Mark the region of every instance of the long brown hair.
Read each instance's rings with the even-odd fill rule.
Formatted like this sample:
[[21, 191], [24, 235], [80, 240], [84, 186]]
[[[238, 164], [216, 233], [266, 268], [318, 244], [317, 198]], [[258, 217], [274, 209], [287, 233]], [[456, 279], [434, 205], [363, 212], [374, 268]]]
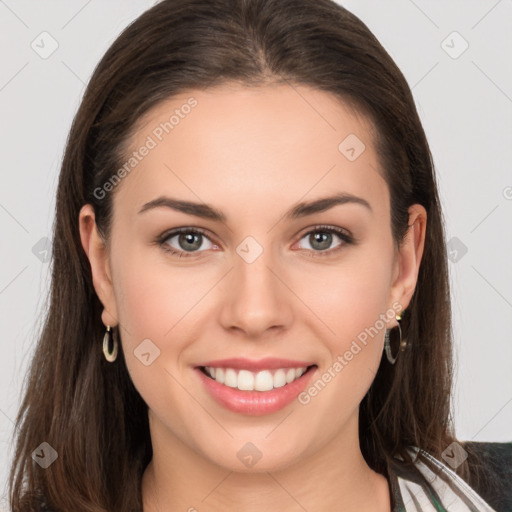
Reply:
[[[152, 455], [146, 405], [131, 382], [122, 352], [114, 364], [106, 363], [100, 345], [105, 330], [101, 320], [102, 305], [94, 290], [89, 262], [81, 244], [78, 223], [79, 211], [86, 202], [93, 205], [99, 232], [108, 242], [112, 215], [112, 193], [100, 199], [93, 193], [121, 167], [126, 146], [140, 117], [161, 102], [176, 94], [233, 81], [250, 87], [275, 83], [304, 84], [331, 93], [368, 117], [376, 128], [376, 147], [391, 195], [391, 230], [396, 244], [402, 241], [408, 226], [408, 206], [419, 202], [427, 211], [426, 241], [416, 289], [401, 325], [410, 346], [392, 367], [384, 356], [376, 377], [360, 407], [360, 442], [363, 455], [371, 468], [383, 473], [386, 461], [397, 454], [410, 461], [406, 446], [415, 445], [438, 457], [455, 438], [451, 419], [452, 355], [450, 296], [444, 230], [431, 153], [407, 82], [395, 63], [363, 22], [338, 4], [328, 0], [162, 0], [129, 25], [113, 43], [94, 71], [69, 133], [58, 184], [53, 240], [52, 278], [47, 315], [30, 368], [17, 421], [16, 449], [10, 477], [10, 494], [13, 510], [31, 510], [42, 497], [56, 511], [141, 511], [141, 476]], [[32, 460], [31, 453], [45, 441], [59, 454], [51, 466], [44, 470]], [[473, 454], [456, 471], [468, 478], [468, 463], [477, 459]]]

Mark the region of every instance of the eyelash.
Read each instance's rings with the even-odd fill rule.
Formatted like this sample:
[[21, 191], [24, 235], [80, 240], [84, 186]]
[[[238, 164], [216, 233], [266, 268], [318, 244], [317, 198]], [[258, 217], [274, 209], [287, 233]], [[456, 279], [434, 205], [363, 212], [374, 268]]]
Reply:
[[[337, 252], [342, 249], [345, 244], [354, 244], [355, 240], [352, 236], [348, 234], [342, 229], [329, 226], [324, 226], [320, 225], [305, 233], [300, 239], [301, 240], [306, 236], [315, 233], [333, 233], [339, 236], [343, 243], [333, 249], [322, 251], [305, 250], [311, 251], [311, 257], [325, 257]], [[183, 228], [178, 228], [160, 235], [156, 241], [163, 250], [174, 256], [183, 257], [189, 257], [194, 256], [194, 252], [204, 252], [202, 251], [195, 251], [191, 253], [187, 253], [186, 251], [179, 251], [169, 246], [166, 242], [171, 238], [179, 234], [184, 233], [201, 234], [209, 238], [206, 231], [200, 228], [185, 227]]]

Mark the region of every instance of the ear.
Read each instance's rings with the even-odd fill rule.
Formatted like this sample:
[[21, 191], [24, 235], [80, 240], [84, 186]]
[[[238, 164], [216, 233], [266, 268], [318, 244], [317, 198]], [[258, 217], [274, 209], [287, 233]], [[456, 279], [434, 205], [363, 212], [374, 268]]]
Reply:
[[[393, 282], [391, 292], [390, 292], [392, 303], [397, 302], [401, 305], [402, 311], [408, 307], [416, 286], [421, 261], [423, 254], [425, 239], [427, 216], [425, 208], [418, 204], [414, 204], [409, 209], [409, 216], [408, 229], [402, 244], [399, 249], [395, 265]], [[393, 320], [391, 327], [396, 325], [396, 320]]]
[[102, 314], [102, 320], [104, 324], [114, 327], [118, 323], [117, 311], [111, 275], [108, 252], [105, 242], [99, 234], [96, 227], [95, 217], [95, 213], [92, 205], [86, 204], [81, 209], [79, 215], [79, 225], [81, 241], [82, 245], [91, 265], [91, 269], [93, 284], [97, 295], [104, 307]]

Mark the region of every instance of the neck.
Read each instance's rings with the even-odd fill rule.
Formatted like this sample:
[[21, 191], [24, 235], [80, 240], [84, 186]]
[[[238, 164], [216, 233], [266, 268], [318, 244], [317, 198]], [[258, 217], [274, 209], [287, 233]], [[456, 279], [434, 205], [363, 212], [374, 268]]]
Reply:
[[339, 512], [390, 512], [390, 496], [387, 478], [369, 468], [361, 453], [358, 440], [357, 415], [341, 434], [310, 455], [282, 468], [269, 471], [255, 472], [255, 468], [245, 472], [234, 471], [215, 464], [184, 443], [157, 420], [150, 421], [154, 457], [143, 475], [142, 484], [143, 512], [225, 512], [260, 512], [264, 510], [279, 510], [283, 512], [331, 510]]

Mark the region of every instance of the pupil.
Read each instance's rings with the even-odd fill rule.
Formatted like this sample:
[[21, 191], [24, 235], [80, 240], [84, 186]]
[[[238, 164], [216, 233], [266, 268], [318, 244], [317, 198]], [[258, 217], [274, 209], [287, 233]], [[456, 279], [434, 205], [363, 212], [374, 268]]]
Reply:
[[[184, 238], [185, 243], [188, 243], [192, 244], [194, 243], [194, 239], [198, 240], [200, 235], [191, 233], [188, 233], [180, 236], [180, 244]], [[201, 246], [200, 242], [195, 244], [197, 245], [196, 246], [191, 248], [191, 249], [196, 250]]]
[[[315, 242], [320, 242], [320, 248], [323, 249], [328, 248], [330, 245], [330, 237], [333, 236], [329, 233], [322, 233], [318, 232], [313, 235]], [[322, 243], [323, 240], [323, 245]]]

